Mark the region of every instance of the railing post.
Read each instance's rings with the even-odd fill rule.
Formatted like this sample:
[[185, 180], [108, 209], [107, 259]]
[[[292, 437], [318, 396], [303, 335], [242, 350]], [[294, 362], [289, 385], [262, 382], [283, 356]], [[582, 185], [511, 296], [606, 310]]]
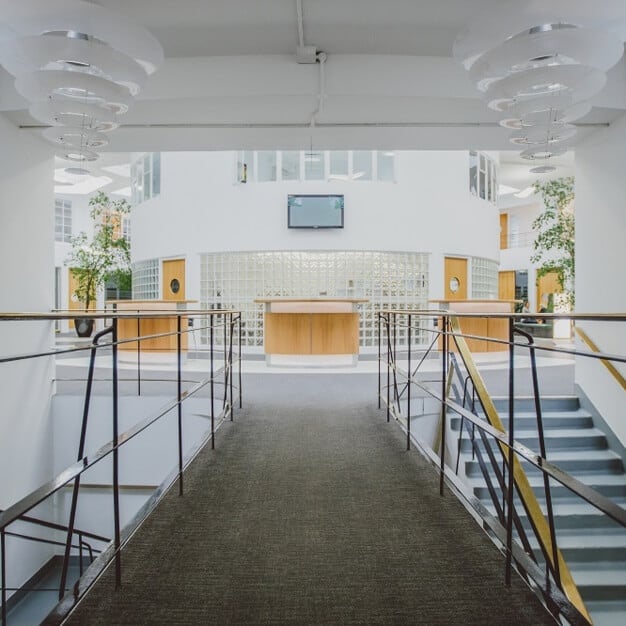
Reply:
[[412, 317], [410, 313], [408, 316], [408, 323], [407, 340], [408, 344], [407, 367], [407, 436], [407, 450], [410, 450], [411, 420], [411, 390], [412, 382], [411, 378], [412, 374], [411, 359], [411, 345], [412, 335], [411, 331]]
[[119, 486], [119, 452], [118, 447], [119, 425], [119, 407], [118, 402], [119, 398], [118, 379], [118, 319], [114, 317], [112, 328], [112, 382], [113, 404], [113, 494], [114, 516], [114, 544], [116, 557], [115, 558], [115, 585], [118, 589], [121, 585], [121, 546], [120, 523]]
[[387, 342], [387, 413], [386, 411], [387, 422], [391, 421], [390, 420], [390, 391], [391, 383], [390, 379], [391, 363], [392, 355], [391, 351], [390, 330], [390, 323], [391, 317], [388, 312], [386, 318]]
[[214, 413], [214, 316], [212, 313], [210, 316], [210, 399], [211, 405], [210, 409], [211, 425], [211, 448], [214, 449], [215, 447]]
[[441, 394], [442, 400], [441, 423], [441, 429], [440, 468], [440, 495], [443, 496], [444, 492], [445, 460], [446, 438], [446, 420], [447, 412], [446, 397], [448, 366], [448, 361], [449, 339], [448, 333], [449, 327], [449, 321], [446, 313], [442, 317], [442, 329], [443, 333], [442, 350], [442, 381]]
[[234, 332], [234, 328], [233, 313], [229, 313], [229, 353], [228, 357], [229, 361], [228, 369], [229, 373], [229, 393], [230, 415], [230, 421], [233, 421], [234, 417], [233, 387], [233, 354]]
[[378, 332], [378, 409], [382, 408], [381, 407], [381, 313], [379, 310], [377, 314]]
[[238, 365], [238, 370], [239, 392], [239, 408], [242, 409], [242, 320], [241, 313], [239, 313], [238, 318], [238, 334], [239, 342]]
[[508, 402], [509, 414], [508, 461], [507, 518], [506, 557], [505, 583], [508, 588], [511, 584], [512, 552], [513, 515], [514, 481], [514, 451], [513, 447], [514, 441], [514, 360], [514, 319], [510, 316], [508, 320], [509, 332], [509, 397]]
[[178, 428], [178, 446], [179, 468], [179, 495], [183, 495], [183, 452], [182, 429], [182, 356], [181, 316], [179, 313], [177, 316], [177, 398], [178, 402], [177, 406]]
[[138, 396], [142, 395], [141, 394], [141, 368], [140, 370], [141, 363], [141, 359], [140, 354], [141, 356], [140, 337], [140, 322], [139, 311], [137, 311], [138, 316], [137, 319], [137, 384]]
[[6, 586], [7, 588], [6, 579], [6, 551], [5, 530], [3, 527], [0, 531], [0, 573], [1, 595], [0, 602], [1, 600], [1, 610], [2, 626], [7, 626], [7, 599]]

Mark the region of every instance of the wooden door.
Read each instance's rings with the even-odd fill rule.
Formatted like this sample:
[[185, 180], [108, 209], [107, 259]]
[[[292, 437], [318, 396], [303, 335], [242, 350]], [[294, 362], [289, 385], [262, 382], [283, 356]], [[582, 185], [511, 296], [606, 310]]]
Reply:
[[499, 299], [504, 300], [515, 300], [515, 271], [499, 271]]
[[508, 213], [500, 213], [500, 249], [508, 249]]
[[162, 270], [162, 286], [163, 300], [181, 301], [185, 299], [185, 259], [171, 260], [163, 261]]
[[561, 293], [562, 289], [558, 282], [557, 275], [555, 272], [551, 272], [537, 279], [537, 307], [538, 311], [543, 306], [547, 306], [548, 296], [551, 293]]
[[[78, 281], [74, 274], [73, 268], [68, 268], [68, 310], [73, 311], [77, 310], [84, 311], [85, 309], [84, 304], [76, 299], [75, 292], [78, 286]], [[95, 300], [90, 303], [89, 310], [94, 310], [96, 305]]]
[[467, 299], [467, 259], [449, 257], [445, 257], [445, 273], [444, 296], [444, 300], [458, 300]]

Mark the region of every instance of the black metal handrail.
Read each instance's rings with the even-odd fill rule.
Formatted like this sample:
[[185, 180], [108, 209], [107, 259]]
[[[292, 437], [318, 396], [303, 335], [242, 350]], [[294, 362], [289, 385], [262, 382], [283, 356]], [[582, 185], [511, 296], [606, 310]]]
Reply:
[[[516, 457], [522, 458], [542, 472], [548, 518], [549, 542], [540, 540], [547, 567], [544, 581], [534, 580], [544, 591], [548, 606], [556, 612], [567, 614], [569, 620], [578, 623], [590, 623], [590, 618], [568, 572], [568, 580], [565, 585], [562, 580], [563, 561], [558, 550], [549, 482], [552, 478], [622, 526], [626, 528], [626, 510], [614, 502], [547, 461], [535, 352], [541, 350], [625, 363], [626, 357], [553, 346], [537, 346], [532, 337], [514, 324], [524, 315], [506, 314], [459, 314], [442, 311], [391, 311], [379, 312], [378, 328], [386, 331], [387, 355], [382, 354], [383, 335], [379, 331], [379, 360], [387, 364], [387, 385], [383, 384], [381, 366], [379, 361], [378, 402], [387, 406], [387, 421], [392, 415], [407, 433], [407, 446], [411, 440], [423, 450], [428, 447], [411, 434], [411, 387], [415, 386], [440, 402], [442, 407], [438, 463], [440, 471], [440, 490], [443, 496], [444, 477], [450, 484], [453, 474], [445, 463], [446, 409], [451, 410], [461, 416], [461, 434], [464, 424], [471, 429], [472, 454], [480, 454], [479, 464], [487, 481], [487, 487], [497, 514], [497, 521], [502, 529], [506, 551], [506, 582], [510, 582], [511, 560], [520, 563], [512, 542], [513, 525], [519, 532], [521, 525], [514, 506], [513, 494], [517, 490], [533, 524], [538, 507], [529, 505], [516, 476], [522, 472]], [[476, 384], [482, 387], [477, 397], [485, 414], [496, 411], [489, 397], [485, 400], [486, 389], [482, 380], [474, 380], [478, 374], [474, 365], [464, 361], [470, 358], [464, 338], [477, 339], [501, 344], [509, 352], [509, 428], [506, 432], [498, 417], [494, 425], [477, 415], [477, 411], [466, 409], [467, 384], [471, 382], [473, 395]], [[536, 453], [514, 440], [514, 350], [522, 348], [529, 351], [540, 452]], [[410, 338], [412, 328], [434, 333], [434, 340], [427, 349], [428, 354], [439, 338], [441, 359], [441, 391], [437, 390], [415, 378], [419, 367], [412, 369]], [[458, 318], [507, 318], [509, 329], [508, 340], [462, 333], [458, 324]], [[547, 319], [574, 319], [584, 321], [626, 321], [626, 315], [591, 315], [544, 314], [536, 316]], [[406, 368], [400, 367], [396, 343], [389, 338], [395, 337], [399, 326], [405, 327], [408, 340], [405, 347]], [[455, 368], [464, 390], [462, 404], [449, 398], [450, 377]], [[465, 379], [449, 349], [450, 341], [454, 342], [469, 371]], [[413, 320], [432, 319], [434, 315], [442, 321], [441, 327], [433, 329], [413, 325]], [[406, 393], [406, 421], [399, 402], [397, 378], [403, 379]], [[497, 501], [496, 492], [488, 475], [489, 469], [493, 471], [503, 495], [502, 506]], [[486, 437], [499, 444], [502, 456], [502, 468], [498, 464]], [[473, 431], [477, 428], [488, 457], [485, 461], [474, 439]], [[534, 559], [523, 529], [519, 534], [525, 553]], [[515, 334], [523, 337], [527, 343], [515, 341]], [[554, 584], [550, 583], [549, 573], [554, 577], [557, 598]], [[461, 448], [458, 442], [457, 467]], [[530, 564], [530, 569], [536, 574], [538, 570]], [[390, 385], [391, 372], [395, 383]], [[528, 572], [527, 564], [522, 567]]]
[[[183, 495], [183, 473], [189, 462], [208, 441], [214, 448], [216, 430], [227, 419], [233, 420], [235, 391], [238, 397], [238, 405], [242, 407], [241, 378], [241, 316], [237, 311], [217, 310], [156, 311], [133, 313], [115, 313], [109, 312], [71, 315], [56, 313], [0, 314], [0, 321], [49, 321], [82, 317], [110, 320], [112, 324], [96, 334], [90, 345], [28, 353], [0, 358], [0, 364], [89, 350], [90, 356], [77, 461], [36, 489], [0, 513], [0, 554], [1, 618], [3, 626], [7, 625], [7, 592], [15, 590], [7, 585], [6, 536], [20, 535], [22, 539], [63, 545], [65, 549], [58, 598], [71, 597], [70, 605], [80, 598], [76, 593], [66, 594], [67, 575], [70, 557], [73, 550], [79, 550], [81, 577], [83, 573], [83, 548], [87, 549], [93, 562], [95, 553], [100, 553], [98, 572], [102, 571], [111, 560], [115, 561], [116, 585], [121, 585], [121, 559], [122, 536], [130, 536], [130, 532], [123, 532], [120, 526], [119, 491], [119, 465], [118, 452], [120, 448], [173, 410], [177, 408], [177, 447], [178, 465], [166, 488], [163, 483], [157, 490], [158, 498], [153, 500], [153, 504], [162, 496], [173, 482], [179, 482], [179, 495]], [[125, 343], [165, 337], [176, 335], [177, 373], [177, 396], [154, 413], [137, 422], [123, 434], [118, 432], [118, 346]], [[112, 479], [114, 534], [113, 540], [74, 527], [81, 476], [109, 455], [113, 456], [113, 474]], [[96, 354], [104, 348], [111, 349], [112, 439], [93, 453], [85, 456], [85, 443], [94, 375]], [[211, 332], [209, 374], [184, 391], [182, 387], [182, 336], [203, 328], [182, 329], [182, 320], [190, 315], [207, 317], [210, 323], [205, 327]], [[211, 420], [210, 433], [191, 456], [183, 457], [182, 428], [182, 403], [210, 385]], [[73, 484], [69, 521], [66, 527], [27, 515], [32, 509], [69, 484]], [[124, 318], [165, 318], [176, 318], [177, 331], [138, 336], [118, 341], [118, 320]], [[62, 542], [9, 531], [9, 526], [18, 521], [25, 521], [66, 533], [66, 541]], [[214, 329], [224, 328], [223, 365], [216, 369], [214, 359], [215, 346], [213, 340]], [[215, 414], [215, 385], [223, 386], [222, 409]], [[110, 547], [97, 551], [86, 541], [85, 537], [107, 542]], [[234, 368], [235, 359], [239, 362], [238, 388], [234, 381]], [[235, 332], [239, 338], [239, 352], [234, 353]], [[134, 528], [146, 518], [137, 516], [132, 523]], [[111, 334], [111, 342], [100, 343], [101, 338]], [[147, 515], [153, 509], [144, 506]], [[73, 541], [73, 535], [78, 536], [78, 542]], [[77, 584], [75, 590], [82, 586]]]

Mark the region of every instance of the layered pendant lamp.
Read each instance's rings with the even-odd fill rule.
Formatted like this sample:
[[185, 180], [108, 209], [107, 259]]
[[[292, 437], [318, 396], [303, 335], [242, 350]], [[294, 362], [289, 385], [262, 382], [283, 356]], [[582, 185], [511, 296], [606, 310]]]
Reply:
[[0, 0], [0, 64], [15, 77], [15, 89], [30, 103], [29, 112], [34, 118], [50, 127], [43, 131], [43, 137], [58, 147], [57, 156], [71, 163], [68, 170], [75, 174], [86, 174], [88, 164], [98, 159], [98, 150], [108, 145], [108, 134], [119, 126], [119, 117], [128, 111], [135, 96], [140, 92], [148, 78], [163, 62], [163, 50], [157, 39], [143, 27], [133, 23], [127, 17], [91, 3], [77, 0]]
[[[577, 128], [572, 123], [591, 111], [590, 99], [603, 89], [606, 83], [606, 72], [621, 59], [624, 49], [622, 38], [609, 28], [616, 17], [626, 15], [623, 4], [609, 0], [601, 12], [587, 0], [549, 0], [521, 2], [517, 0], [508, 0], [477, 16], [458, 36], [453, 49], [454, 56], [465, 68], [481, 93], [487, 106], [501, 114], [500, 125], [513, 130], [509, 141], [523, 149], [520, 156], [530, 161], [544, 161], [564, 153], [572, 147]], [[535, 173], [551, 171], [553, 166], [533, 167]]]

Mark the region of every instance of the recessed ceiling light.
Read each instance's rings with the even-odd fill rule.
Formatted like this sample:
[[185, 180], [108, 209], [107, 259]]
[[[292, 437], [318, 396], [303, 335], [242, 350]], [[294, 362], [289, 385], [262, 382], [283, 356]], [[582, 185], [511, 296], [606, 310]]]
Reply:
[[76, 167], [69, 167], [64, 169], [65, 172], [72, 175], [81, 176], [85, 176], [90, 174], [90, 171], [84, 168]]

